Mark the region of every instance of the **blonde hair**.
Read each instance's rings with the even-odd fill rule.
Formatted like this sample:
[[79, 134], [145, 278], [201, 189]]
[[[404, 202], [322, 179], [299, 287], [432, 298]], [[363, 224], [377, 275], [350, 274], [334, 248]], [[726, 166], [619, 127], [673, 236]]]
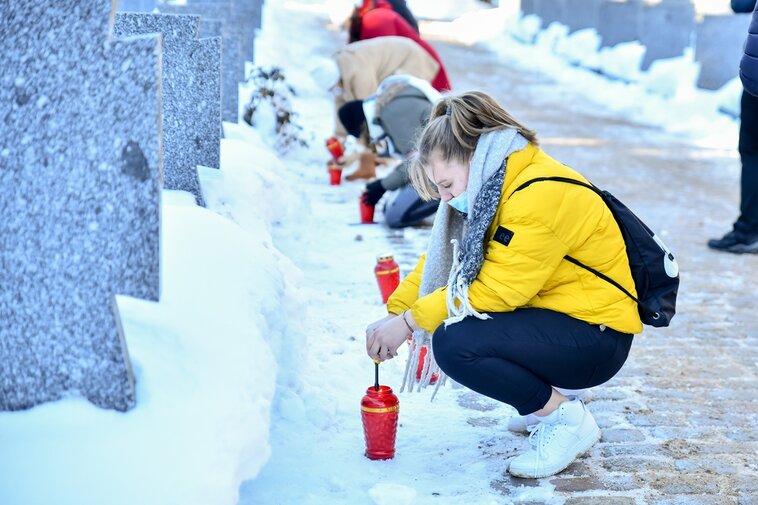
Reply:
[[439, 199], [439, 194], [436, 187], [425, 174], [424, 168], [428, 165], [430, 156], [437, 151], [444, 161], [457, 161], [461, 163], [468, 163], [473, 155], [479, 138], [482, 134], [501, 129], [514, 128], [533, 145], [538, 145], [536, 133], [520, 124], [489, 95], [480, 91], [473, 91], [446, 97], [435, 103], [428, 122], [421, 133], [416, 143], [416, 152], [409, 169], [410, 182], [424, 200]]

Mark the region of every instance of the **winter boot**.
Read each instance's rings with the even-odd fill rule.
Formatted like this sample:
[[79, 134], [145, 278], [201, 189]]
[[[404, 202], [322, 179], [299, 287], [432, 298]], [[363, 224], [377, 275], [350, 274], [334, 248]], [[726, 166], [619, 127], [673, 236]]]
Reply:
[[708, 241], [708, 247], [715, 250], [740, 254], [745, 253], [758, 253], [758, 234], [748, 234], [733, 230], [726, 234], [720, 239], [712, 239]]
[[568, 467], [579, 455], [587, 451], [600, 439], [601, 433], [594, 419], [581, 400], [574, 398], [562, 403], [554, 412], [547, 416], [539, 418], [540, 422], [530, 435], [529, 439], [531, 447], [526, 453], [516, 457], [510, 462], [509, 473], [517, 477], [530, 478], [540, 478], [556, 474]]
[[358, 168], [353, 173], [346, 176], [346, 180], [350, 181], [360, 179], [372, 179], [376, 177], [376, 159], [374, 153], [368, 151], [360, 153]]

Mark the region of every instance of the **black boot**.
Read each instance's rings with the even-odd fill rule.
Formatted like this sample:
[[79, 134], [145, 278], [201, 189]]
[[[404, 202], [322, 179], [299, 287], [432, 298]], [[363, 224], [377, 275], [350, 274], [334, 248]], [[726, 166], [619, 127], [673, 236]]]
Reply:
[[721, 251], [741, 254], [742, 253], [758, 253], [758, 233], [752, 234], [748, 234], [733, 230], [728, 233], [719, 239], [712, 239], [708, 241], [708, 246], [713, 249]]

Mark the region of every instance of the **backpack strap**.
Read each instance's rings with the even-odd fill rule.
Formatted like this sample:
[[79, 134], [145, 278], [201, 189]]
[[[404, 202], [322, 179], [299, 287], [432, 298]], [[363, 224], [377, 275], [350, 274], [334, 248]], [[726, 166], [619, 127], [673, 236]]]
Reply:
[[529, 180], [519, 186], [513, 193], [517, 192], [524, 189], [532, 184], [537, 182], [548, 181], [555, 181], [568, 183], [585, 187], [593, 191], [602, 197], [602, 192], [597, 188], [593, 185], [574, 179], [565, 177], [555, 176], [549, 177], [540, 177]]
[[[556, 176], [550, 177], [540, 177], [529, 180], [520, 185], [512, 194], [526, 188], [532, 184], [537, 182], [548, 181], [554, 181], [567, 183], [585, 187], [593, 191], [601, 197], [605, 204], [605, 198], [601, 190], [593, 185], [571, 178]], [[640, 304], [639, 299], [632, 294], [617, 282], [604, 274], [568, 255], [565, 255], [564, 259], [592, 273], [603, 280], [611, 284], [637, 303]]]
[[569, 255], [565, 255], [564, 259], [592, 273], [603, 280], [611, 284], [617, 288], [637, 303], [638, 303], [639, 305], [640, 301], [621, 285], [609, 277], [593, 268], [588, 266], [584, 264]]

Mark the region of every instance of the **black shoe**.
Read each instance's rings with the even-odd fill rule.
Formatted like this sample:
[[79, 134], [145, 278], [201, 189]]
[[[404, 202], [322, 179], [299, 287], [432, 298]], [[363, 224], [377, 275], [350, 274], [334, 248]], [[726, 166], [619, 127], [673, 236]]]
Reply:
[[708, 241], [708, 246], [713, 249], [721, 251], [736, 253], [758, 253], [758, 234], [747, 234], [732, 230], [720, 239], [712, 239]]

